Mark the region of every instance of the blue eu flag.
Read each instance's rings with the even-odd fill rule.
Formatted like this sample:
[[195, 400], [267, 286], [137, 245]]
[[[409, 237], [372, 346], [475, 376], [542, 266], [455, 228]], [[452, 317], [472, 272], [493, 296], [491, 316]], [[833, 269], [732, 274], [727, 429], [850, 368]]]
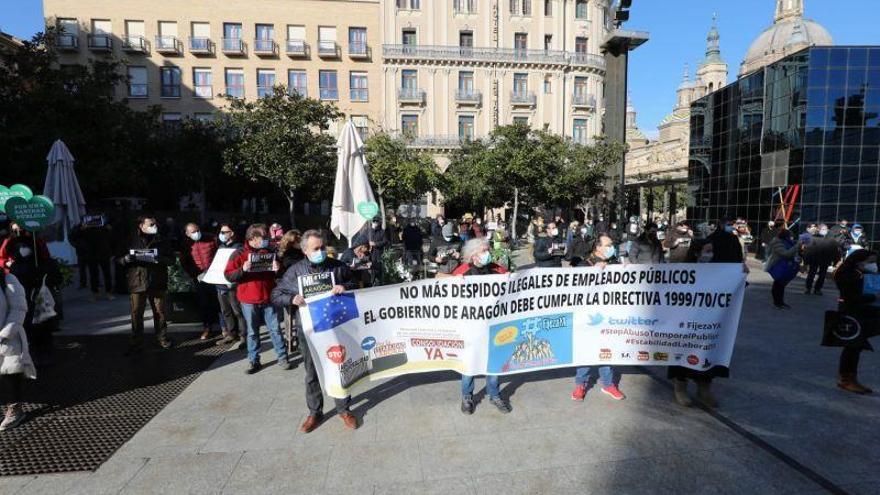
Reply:
[[359, 317], [359, 312], [356, 304], [355, 295], [348, 293], [344, 293], [339, 295], [327, 297], [314, 301], [312, 301], [307, 304], [313, 324], [314, 332], [320, 332], [330, 330], [339, 325], [346, 322]]

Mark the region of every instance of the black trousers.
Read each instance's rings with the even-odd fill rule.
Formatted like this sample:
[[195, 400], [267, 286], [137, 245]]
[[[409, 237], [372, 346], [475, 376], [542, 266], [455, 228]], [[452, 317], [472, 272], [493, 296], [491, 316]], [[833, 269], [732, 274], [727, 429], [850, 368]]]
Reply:
[[97, 293], [99, 290], [99, 269], [103, 276], [104, 284], [104, 288], [107, 293], [111, 292], [112, 286], [112, 276], [110, 268], [110, 259], [104, 259], [102, 260], [91, 260], [86, 263], [88, 268], [90, 286], [92, 293]]
[[88, 268], [87, 264], [80, 257], [78, 266], [79, 276], [79, 283], [80, 288], [84, 288], [88, 285], [87, 280], [88, 282]]
[[[814, 289], [820, 292], [824, 284], [829, 266], [829, 264], [814, 264], [812, 263], [808, 265], [809, 269], [806, 281], [806, 287], [808, 291]], [[815, 285], [813, 284], [815, 279]]]
[[15, 404], [23, 401], [24, 393], [23, 393], [25, 378], [24, 374], [20, 373], [16, 374], [4, 374], [0, 375], [0, 389], [2, 389], [2, 398], [4, 403], [9, 404]]
[[860, 355], [863, 349], [851, 347], [843, 347], [840, 358], [839, 367], [839, 374], [857, 374]]
[[[311, 415], [317, 415], [319, 416], [323, 414], [323, 392], [319, 381], [317, 372], [312, 359], [306, 338], [301, 327], [297, 326], [297, 333], [299, 345], [303, 359], [303, 363], [305, 370], [305, 383], [306, 401]], [[343, 399], [335, 399], [335, 405], [336, 409], [339, 414], [349, 411], [351, 400], [350, 396]]]
[[198, 282], [196, 288], [197, 298], [201, 320], [204, 328], [209, 328], [212, 324], [217, 323], [219, 310], [218, 303], [216, 296], [216, 286], [202, 282]]
[[231, 334], [237, 334], [243, 341], [247, 333], [246, 323], [243, 315], [240, 303], [237, 297], [235, 289], [228, 290], [217, 290], [217, 297], [219, 304], [226, 326], [226, 330]]
[[771, 290], [773, 301], [775, 305], [779, 306], [784, 304], [784, 298], [785, 288], [788, 284], [788, 282], [774, 281]]

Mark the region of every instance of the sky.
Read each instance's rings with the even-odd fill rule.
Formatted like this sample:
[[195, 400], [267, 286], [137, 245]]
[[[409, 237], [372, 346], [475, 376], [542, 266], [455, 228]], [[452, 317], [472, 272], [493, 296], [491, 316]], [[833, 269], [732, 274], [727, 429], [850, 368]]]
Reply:
[[[729, 65], [731, 82], [735, 78], [744, 55], [752, 41], [773, 22], [775, 0], [634, 0], [628, 29], [643, 30], [650, 32], [650, 40], [632, 54], [630, 62], [630, 95], [638, 114], [638, 124], [650, 138], [656, 136], [656, 127], [665, 116], [671, 112], [675, 103], [675, 91], [681, 81], [685, 62], [689, 63], [692, 75], [705, 54], [706, 36], [711, 26], [713, 13], [717, 13], [721, 42], [722, 56]], [[818, 22], [831, 32], [836, 44], [880, 44], [880, 0], [805, 0], [806, 16]], [[0, 30], [27, 39], [42, 28], [42, 0], [0, 0]]]

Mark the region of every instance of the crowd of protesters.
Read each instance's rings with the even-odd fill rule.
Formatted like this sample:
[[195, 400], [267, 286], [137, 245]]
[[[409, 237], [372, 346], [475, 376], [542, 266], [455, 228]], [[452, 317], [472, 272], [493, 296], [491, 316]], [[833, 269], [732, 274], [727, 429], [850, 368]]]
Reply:
[[[333, 272], [333, 294], [385, 283], [386, 252], [400, 246], [405, 265], [430, 266], [438, 278], [506, 273], [509, 268], [492, 254], [511, 245], [507, 224], [500, 216], [481, 218], [468, 213], [450, 221], [440, 214], [425, 228], [414, 218], [401, 223], [397, 217], [371, 219], [339, 255], [320, 230], [286, 230], [278, 224], [192, 223], [180, 227], [169, 217], [161, 224], [153, 216], [138, 217], [133, 234], [122, 236], [100, 215], [89, 216], [69, 233], [80, 260], [80, 288], [89, 289], [91, 302], [126, 292], [130, 301], [132, 336], [124, 355], [133, 357], [144, 352], [144, 312], [150, 304], [157, 348], [170, 349], [174, 344], [167, 332], [169, 267], [178, 264], [194, 286], [202, 338], [246, 350], [248, 375], [262, 370], [260, 331], [266, 327], [280, 369], [291, 370], [301, 361], [305, 369], [305, 391], [309, 415], [299, 429], [307, 433], [322, 424], [323, 396], [298, 313], [305, 302], [298, 282], [301, 276]], [[645, 222], [633, 216], [622, 226], [601, 217], [568, 223], [558, 214], [546, 223], [540, 215], [529, 223], [525, 233], [537, 267], [605, 267], [616, 264], [703, 263], [737, 263], [747, 272], [746, 257], [753, 247], [773, 279], [772, 296], [775, 308], [790, 309], [784, 298], [786, 285], [801, 271], [807, 272], [805, 293], [821, 295], [827, 272], [836, 267], [833, 277], [840, 290], [840, 309], [875, 323], [880, 316], [873, 295], [862, 294], [862, 277], [877, 272], [877, 255], [869, 250], [863, 227], [843, 220], [832, 227], [813, 223], [797, 238], [789, 229], [770, 221], [755, 242], [745, 219], [724, 219], [694, 231], [685, 220], [669, 225], [658, 218]], [[20, 406], [23, 380], [36, 377], [35, 357], [51, 351], [51, 331], [35, 323], [34, 294], [46, 285], [59, 286], [59, 272], [42, 239], [10, 222], [0, 245], [0, 258], [5, 276], [0, 281], [5, 297], [0, 299], [0, 339], [18, 341], [15, 352], [0, 355], [0, 378], [14, 396], [0, 430], [15, 426], [24, 418]], [[697, 401], [708, 407], [718, 406], [711, 385], [714, 378], [728, 376], [728, 368], [719, 366], [700, 371], [674, 366], [667, 372], [674, 385], [674, 399], [685, 407], [694, 403], [687, 390], [688, 379], [697, 383]], [[871, 390], [857, 381], [859, 354], [866, 346], [843, 347], [838, 386], [852, 392], [867, 393]], [[601, 392], [616, 400], [625, 400], [611, 366], [596, 367]], [[499, 376], [487, 376], [488, 401], [504, 414], [513, 408], [500, 394]], [[466, 414], [474, 413], [474, 376], [461, 377], [461, 411]], [[585, 400], [591, 367], [576, 368], [572, 400]], [[226, 250], [225, 285], [203, 280], [221, 251]], [[347, 428], [359, 427], [348, 398], [336, 400], [336, 412]]]

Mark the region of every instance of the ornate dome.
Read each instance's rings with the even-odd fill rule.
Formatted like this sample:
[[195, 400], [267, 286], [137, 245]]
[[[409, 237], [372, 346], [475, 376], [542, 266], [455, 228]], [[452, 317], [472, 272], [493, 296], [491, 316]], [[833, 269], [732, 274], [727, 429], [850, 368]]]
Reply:
[[818, 45], [829, 45], [833, 44], [832, 36], [825, 28], [816, 22], [803, 17], [803, 0], [776, 0], [776, 14], [774, 24], [763, 32], [752, 44], [748, 50], [740, 70], [740, 76], [747, 74], [809, 46]]

